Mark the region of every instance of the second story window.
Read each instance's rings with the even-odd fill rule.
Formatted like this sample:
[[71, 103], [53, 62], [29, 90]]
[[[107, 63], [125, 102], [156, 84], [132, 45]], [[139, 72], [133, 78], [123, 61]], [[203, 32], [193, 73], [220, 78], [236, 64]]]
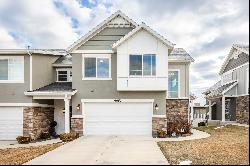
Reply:
[[179, 70], [169, 70], [168, 79], [168, 98], [179, 98], [180, 96], [179, 97], [180, 85], [180, 74]]
[[0, 56], [0, 83], [23, 83], [24, 81], [24, 57], [22, 56]]
[[155, 76], [156, 74], [156, 58], [155, 54], [145, 54], [143, 55], [130, 55], [129, 60], [129, 72], [130, 76]]
[[57, 82], [72, 82], [72, 71], [69, 69], [58, 69], [57, 72]]
[[101, 79], [99, 80], [111, 79], [111, 55], [86, 55], [84, 56], [83, 57], [83, 79]]

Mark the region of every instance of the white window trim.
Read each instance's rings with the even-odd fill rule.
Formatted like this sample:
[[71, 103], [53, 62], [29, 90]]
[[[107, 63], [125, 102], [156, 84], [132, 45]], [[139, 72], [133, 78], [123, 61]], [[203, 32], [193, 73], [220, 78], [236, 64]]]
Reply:
[[[111, 73], [111, 54], [82, 54], [82, 80], [112, 80]], [[96, 77], [86, 77], [84, 76], [85, 72], [85, 65], [84, 67], [85, 58], [105, 58], [109, 59], [109, 77], [105, 78], [98, 78], [97, 75], [97, 64], [96, 66]], [[97, 61], [95, 62], [97, 63]]]
[[24, 74], [25, 71], [24, 66], [25, 65], [24, 62], [24, 56], [0, 56], [0, 59], [7, 59], [16, 58], [20, 59], [18, 58], [22, 59], [23, 67], [23, 79], [21, 80], [0, 80], [0, 83], [24, 83], [25, 72]]
[[[72, 69], [70, 68], [60, 68], [56, 69], [56, 82], [73, 82], [69, 80], [70, 76], [70, 72], [72, 72]], [[59, 71], [67, 71], [67, 81], [59, 81], [58, 78], [59, 75], [58, 74]], [[72, 74], [73, 76], [73, 73]]]
[[[178, 73], [178, 81], [179, 79], [178, 84], [178, 97], [177, 98], [173, 98], [169, 97], [169, 88], [167, 91], [167, 98], [170, 99], [180, 99], [181, 97], [180, 98], [181, 94], [180, 96], [181, 89], [181, 85], [180, 87], [181, 83], [181, 78], [180, 80], [181, 77], [180, 76], [181, 74], [180, 69], [169, 69], [168, 72], [173, 71], [177, 71]], [[169, 82], [169, 78], [168, 76], [168, 80]]]
[[[129, 78], [156, 78], [157, 76], [157, 55], [154, 53], [142, 53], [144, 54], [140, 53], [136, 53], [134, 54], [129, 54], [129, 58], [128, 56], [129, 60], [128, 59], [129, 64], [128, 65], [129, 71], [128, 76], [129, 74]], [[130, 55], [138, 55], [142, 56], [142, 75], [130, 75]], [[152, 75], [152, 64], [151, 67], [151, 75], [143, 75], [144, 68], [144, 64], [143, 59], [144, 59], [144, 55], [154, 55], [155, 57], [155, 75]], [[151, 60], [152, 62], [152, 59]]]

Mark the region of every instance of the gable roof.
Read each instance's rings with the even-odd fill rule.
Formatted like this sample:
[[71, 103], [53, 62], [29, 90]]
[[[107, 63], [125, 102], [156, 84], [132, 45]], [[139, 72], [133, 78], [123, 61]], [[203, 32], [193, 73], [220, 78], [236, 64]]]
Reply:
[[119, 16], [120, 16], [130, 23], [135, 27], [139, 25], [138, 24], [123, 13], [119, 10], [113, 14], [105, 20], [90, 31], [85, 35], [80, 38], [80, 39], [75, 42], [68, 48], [67, 49], [68, 52], [70, 52], [74, 50], [94, 36], [95, 34], [99, 32], [103, 29], [104, 29], [106, 24], [115, 18]]
[[171, 62], [171, 60], [174, 61], [186, 61], [193, 62], [195, 61], [191, 56], [189, 53], [187, 53], [185, 49], [181, 48], [174, 48], [172, 52], [170, 53], [169, 57], [168, 57]]
[[61, 57], [56, 60], [53, 64], [54, 67], [67, 66], [72, 66], [72, 56], [68, 54], [69, 55], [63, 56]]
[[162, 36], [156, 32], [144, 23], [142, 23], [142, 24], [138, 26], [134, 29], [131, 31], [126, 35], [115, 43], [113, 44], [112, 48], [116, 48], [120, 45], [125, 41], [127, 40], [135, 34], [142, 29], [146, 30], [148, 32], [154, 36], [159, 39], [166, 45], [171, 48], [173, 48], [175, 44], [174, 44], [166, 39]]
[[223, 74], [224, 71], [226, 67], [229, 62], [234, 51], [237, 50], [246, 54], [249, 55], [249, 45], [237, 44], [233, 44], [233, 45], [230, 51], [223, 64], [221, 68], [219, 73], [220, 75]]

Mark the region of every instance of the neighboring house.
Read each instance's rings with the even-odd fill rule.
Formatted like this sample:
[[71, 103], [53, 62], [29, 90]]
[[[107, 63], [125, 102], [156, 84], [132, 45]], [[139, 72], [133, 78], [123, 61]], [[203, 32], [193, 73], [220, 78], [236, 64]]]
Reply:
[[21, 135], [29, 135], [34, 139], [38, 138], [41, 132], [47, 131], [51, 121], [55, 120], [58, 124], [56, 128], [57, 133], [66, 133], [74, 131], [84, 135], [151, 135], [155, 136], [157, 129], [166, 129], [165, 122], [175, 120], [179, 115], [188, 122], [189, 104], [189, 64], [195, 60], [183, 49], [179, 48], [175, 49], [173, 44], [144, 24], [138, 25], [119, 10], [77, 41], [66, 50], [0, 50], [0, 140], [12, 140]]
[[204, 93], [208, 102], [209, 106], [209, 120], [219, 120], [223, 122], [230, 121], [236, 121], [240, 123], [249, 123], [249, 45], [244, 45], [234, 44], [231, 49], [229, 54], [226, 58], [219, 72], [221, 79], [220, 81], [210, 88]]

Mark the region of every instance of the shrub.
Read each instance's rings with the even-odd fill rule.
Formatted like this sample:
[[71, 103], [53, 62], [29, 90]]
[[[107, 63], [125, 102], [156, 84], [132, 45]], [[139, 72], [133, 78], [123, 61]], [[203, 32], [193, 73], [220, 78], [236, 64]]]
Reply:
[[78, 138], [79, 138], [79, 133], [73, 132], [69, 133], [65, 133], [60, 135], [60, 140], [62, 140], [64, 142], [69, 142], [74, 140]]
[[189, 123], [183, 120], [178, 120], [177, 122], [177, 120], [173, 122], [168, 122], [167, 127], [167, 135], [171, 137], [171, 136], [175, 135], [173, 136], [180, 136], [188, 134], [191, 134], [192, 125]]
[[40, 139], [46, 140], [51, 138], [51, 134], [48, 132], [42, 132], [40, 135]]
[[205, 122], [199, 122], [198, 125], [198, 127], [202, 126], [206, 126]]
[[160, 138], [166, 138], [167, 134], [165, 131], [161, 130], [157, 130], [157, 137]]
[[16, 139], [19, 144], [27, 144], [31, 142], [31, 137], [27, 136], [18, 136]]

